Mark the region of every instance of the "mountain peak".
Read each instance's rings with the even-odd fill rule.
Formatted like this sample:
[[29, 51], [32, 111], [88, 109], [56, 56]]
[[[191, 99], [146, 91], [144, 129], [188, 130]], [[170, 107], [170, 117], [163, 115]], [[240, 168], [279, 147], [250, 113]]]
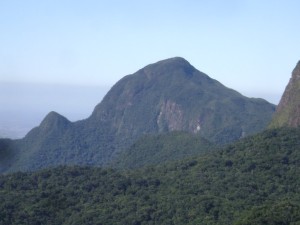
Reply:
[[158, 61], [157, 63], [162, 63], [167, 64], [171, 63], [172, 64], [177, 64], [181, 63], [182, 64], [186, 64], [190, 65], [190, 64], [187, 60], [182, 57], [177, 57], [179, 56], [175, 57], [174, 57]]
[[65, 118], [63, 116], [58, 113], [54, 111], [52, 111], [48, 113], [45, 117], [43, 121], [44, 122], [45, 121], [49, 121], [54, 120], [61, 117]]
[[286, 87], [281, 99], [276, 110], [276, 112], [269, 127], [274, 128], [286, 126], [291, 127], [296, 127], [300, 126], [300, 61], [298, 61], [298, 62], [292, 73], [292, 75], [287, 86]]
[[57, 127], [64, 127], [70, 123], [71, 123], [68, 119], [61, 115], [56, 112], [52, 111], [50, 112], [49, 112], [43, 120], [40, 125], [40, 128], [45, 130], [50, 128]]
[[153, 63], [145, 67], [150, 67], [155, 65], [158, 66], [176, 66], [180, 67], [185, 66], [183, 67], [187, 66], [192, 67], [192, 65], [185, 59], [181, 57], [171, 57], [173, 58], [169, 58], [167, 59], [161, 60], [155, 63]]
[[156, 75], [164, 75], [176, 72], [182, 71], [187, 74], [191, 74], [196, 70], [188, 61], [181, 57], [172, 57], [174, 58], [170, 58], [156, 62], [157, 63], [150, 64], [139, 71], [143, 71], [148, 77], [152, 77]]
[[54, 111], [50, 111], [46, 116], [45, 119], [48, 118], [58, 117], [61, 116], [60, 114]]

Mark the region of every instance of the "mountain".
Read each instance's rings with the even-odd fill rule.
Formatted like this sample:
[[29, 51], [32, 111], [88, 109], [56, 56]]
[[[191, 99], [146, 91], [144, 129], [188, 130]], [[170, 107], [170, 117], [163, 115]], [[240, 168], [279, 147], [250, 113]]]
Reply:
[[158, 62], [147, 66], [134, 74], [127, 76], [122, 79], [114, 86], [103, 100], [95, 109], [90, 119], [94, 121], [108, 121], [112, 124], [117, 135], [128, 137], [135, 139], [142, 134], [172, 131], [179, 130], [200, 134], [204, 137], [213, 142], [222, 143], [230, 142], [244, 136], [260, 131], [265, 128], [274, 110], [275, 106], [261, 99], [246, 98], [234, 90], [227, 88], [217, 81], [197, 70], [192, 66], [183, 58], [176, 57]]
[[268, 130], [262, 133], [243, 139], [220, 150], [212, 152], [204, 156], [132, 171], [121, 171], [109, 169], [86, 167], [60, 167], [27, 173], [16, 173], [0, 177], [0, 224], [61, 224], [65, 225], [88, 224], [133, 224], [137, 225], [166, 224], [190, 225], [194, 224], [213, 225], [283, 224], [291, 225], [300, 223], [300, 194], [299, 190], [300, 182], [300, 128], [294, 129]]
[[151, 64], [130, 75], [126, 76], [116, 83], [96, 107], [89, 118], [72, 123], [59, 114], [52, 112], [45, 118], [39, 127], [35, 128], [17, 143], [19, 155], [15, 164], [8, 171], [31, 170], [59, 165], [107, 165], [121, 152], [128, 148], [143, 135], [162, 133], [173, 131], [183, 131], [202, 136], [211, 142], [220, 144], [229, 143], [243, 137], [263, 130], [270, 121], [276, 106], [262, 99], [248, 98], [225, 86], [196, 69], [183, 58], [175, 57]]
[[269, 127], [272, 128], [276, 128], [285, 126], [294, 127], [298, 127], [300, 124], [300, 61], [299, 61], [294, 69], [292, 73], [292, 76], [286, 88], [278, 106], [275, 113], [271, 123]]

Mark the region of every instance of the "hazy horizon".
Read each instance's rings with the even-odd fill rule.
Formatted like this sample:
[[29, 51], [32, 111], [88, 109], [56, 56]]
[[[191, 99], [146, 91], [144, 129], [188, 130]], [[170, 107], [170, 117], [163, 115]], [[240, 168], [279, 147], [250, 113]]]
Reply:
[[64, 116], [71, 121], [75, 121], [87, 118], [92, 112], [94, 108], [102, 99], [110, 87], [101, 86], [67, 85], [49, 84], [27, 83], [0, 83], [0, 104], [7, 107], [0, 107], [0, 137], [11, 138], [21, 138], [30, 130], [34, 127], [38, 126], [45, 116], [51, 111], [55, 111]]

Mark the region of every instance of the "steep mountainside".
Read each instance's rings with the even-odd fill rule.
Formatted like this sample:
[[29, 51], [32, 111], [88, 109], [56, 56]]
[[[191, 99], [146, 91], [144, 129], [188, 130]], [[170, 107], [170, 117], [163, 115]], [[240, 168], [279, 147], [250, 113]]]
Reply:
[[269, 130], [255, 136], [246, 138], [224, 149], [195, 159], [179, 161], [174, 163], [132, 171], [119, 171], [87, 167], [61, 167], [30, 173], [17, 173], [6, 176], [0, 176], [0, 224], [46, 224], [61, 224], [65, 225], [88, 224], [121, 224], [150, 225], [156, 224], [199, 225], [232, 225], [262, 225], [266, 224], [277, 225], [295, 225], [300, 223], [300, 194], [299, 190], [300, 182], [300, 129], [291, 129]]
[[300, 61], [299, 61], [292, 73], [292, 76], [286, 88], [274, 115], [274, 117], [270, 125], [270, 128], [282, 127], [285, 126], [294, 127], [298, 127], [300, 124]]
[[212, 142], [221, 143], [228, 143], [250, 134], [263, 130], [270, 121], [275, 107], [266, 101], [261, 99], [248, 98], [231, 89], [227, 88], [217, 81], [197, 70], [184, 59], [177, 57], [151, 64], [131, 75], [126, 76], [114, 85], [104, 98], [102, 102], [96, 106], [92, 114], [88, 119], [72, 123], [58, 114], [53, 112], [46, 117], [39, 127], [35, 128], [23, 139], [18, 142], [20, 154], [17, 161], [10, 171], [31, 169], [35, 169], [64, 164], [91, 165], [106, 165], [120, 152], [132, 145], [137, 139], [145, 134], [158, 133], [173, 131], [185, 131], [200, 135]]

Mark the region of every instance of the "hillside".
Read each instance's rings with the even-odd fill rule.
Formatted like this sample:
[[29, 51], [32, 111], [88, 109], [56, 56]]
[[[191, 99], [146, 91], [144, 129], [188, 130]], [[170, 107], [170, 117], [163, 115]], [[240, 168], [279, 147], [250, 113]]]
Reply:
[[300, 60], [292, 72], [292, 76], [285, 90], [277, 108], [271, 123], [269, 126], [271, 128], [275, 128], [287, 126], [292, 127], [296, 127], [300, 126]]
[[178, 131], [174, 131], [166, 133], [158, 134], [151, 134], [145, 135], [138, 139], [133, 145], [121, 152], [111, 164], [114, 167], [128, 169], [139, 168], [147, 166], [151, 166], [164, 164], [164, 163], [178, 160], [194, 156], [198, 156], [213, 151], [217, 151], [217, 146], [211, 143], [198, 135], [192, 134], [186, 132]]
[[0, 224], [65, 224], [134, 224], [138, 225], [145, 224], [186, 224], [217, 224], [221, 225], [232, 224], [238, 225], [255, 224], [282, 224], [291, 225], [300, 223], [300, 196], [299, 192], [300, 180], [300, 129], [290, 129], [269, 130], [255, 136], [246, 138], [219, 151], [193, 159], [180, 161], [157, 167], [149, 167], [145, 169], [123, 172], [107, 169], [80, 167], [61, 167], [30, 173], [17, 173], [0, 177]]
[[196, 69], [183, 58], [176, 57], [151, 64], [130, 75], [126, 76], [116, 83], [96, 107], [89, 118], [72, 123], [62, 116], [54, 112], [49, 113], [42, 122], [40, 126], [33, 129], [22, 139], [16, 142], [18, 155], [17, 160], [7, 171], [20, 171], [33, 170], [60, 165], [89, 165], [104, 166], [108, 165], [123, 151], [129, 147], [143, 135], [162, 133], [173, 131], [183, 131], [195, 134], [205, 138], [211, 142], [221, 144], [232, 142], [240, 138], [263, 130], [271, 120], [275, 106], [262, 99], [248, 98], [225, 86]]

